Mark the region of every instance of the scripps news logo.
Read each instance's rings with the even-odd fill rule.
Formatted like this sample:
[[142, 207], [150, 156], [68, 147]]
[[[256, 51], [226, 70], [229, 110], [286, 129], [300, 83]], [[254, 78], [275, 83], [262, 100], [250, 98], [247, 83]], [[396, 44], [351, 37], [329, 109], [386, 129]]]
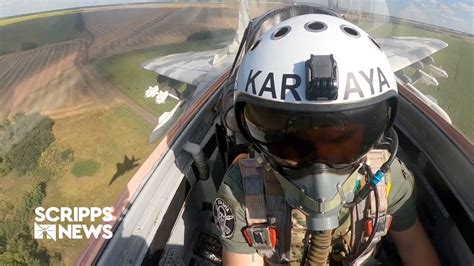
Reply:
[[97, 238], [101, 237], [105, 239], [109, 239], [113, 236], [112, 229], [112, 225], [108, 224], [89, 225], [85, 223], [104, 222], [108, 222], [112, 220], [112, 208], [108, 207], [103, 208], [95, 207], [76, 207], [72, 208], [66, 207], [51, 207], [46, 209], [42, 207], [38, 207], [35, 209], [34, 236], [35, 239], [50, 239], [55, 241], [58, 239], [84, 239]]

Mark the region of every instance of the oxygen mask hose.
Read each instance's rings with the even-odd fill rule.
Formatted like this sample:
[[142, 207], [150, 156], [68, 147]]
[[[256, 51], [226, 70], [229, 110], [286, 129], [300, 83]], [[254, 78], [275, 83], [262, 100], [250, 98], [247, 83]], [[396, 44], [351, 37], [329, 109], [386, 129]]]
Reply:
[[[375, 200], [375, 217], [373, 227], [374, 228], [371, 233], [369, 237], [360, 250], [358, 250], [356, 255], [354, 256], [354, 260], [356, 260], [363, 254], [364, 254], [367, 249], [373, 240], [375, 236], [378, 227], [379, 217], [380, 201], [380, 197], [378, 191], [377, 186], [372, 184], [371, 186], [374, 192]], [[369, 166], [368, 169], [368, 173], [369, 177], [373, 178], [373, 174]]]
[[307, 257], [306, 264], [304, 265], [314, 266], [312, 265], [319, 266], [326, 266], [329, 254], [331, 250], [332, 230], [327, 230], [325, 231], [315, 231], [311, 232], [311, 236], [310, 245]]
[[369, 194], [384, 177], [386, 172], [389, 170], [391, 165], [396, 157], [398, 150], [399, 141], [398, 136], [395, 129], [391, 128], [390, 131], [389, 147], [390, 151], [390, 156], [388, 160], [384, 163], [382, 165], [378, 171], [374, 174], [373, 174], [370, 166], [364, 163], [363, 167], [368, 177], [367, 183], [359, 191], [355, 196], [353, 201], [349, 203], [344, 203], [344, 208], [349, 208], [353, 207], [359, 203], [369, 195]]

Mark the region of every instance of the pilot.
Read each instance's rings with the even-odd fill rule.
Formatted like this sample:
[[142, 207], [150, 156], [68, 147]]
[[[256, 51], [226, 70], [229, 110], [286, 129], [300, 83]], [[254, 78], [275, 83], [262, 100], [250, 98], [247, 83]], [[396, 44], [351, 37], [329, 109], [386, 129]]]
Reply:
[[261, 35], [244, 55], [236, 75], [234, 97], [235, 118], [240, 131], [251, 145], [250, 152], [237, 157], [226, 174], [213, 205], [214, 220], [221, 239], [224, 265], [285, 265], [295, 261], [308, 265], [344, 264], [355, 265], [373, 262], [376, 245], [386, 234], [391, 236], [404, 265], [440, 265], [439, 259], [417, 216], [415, 207], [414, 180], [411, 173], [397, 157], [398, 137], [392, 127], [397, 110], [397, 85], [388, 60], [375, 40], [360, 28], [336, 15], [306, 14], [284, 20]]

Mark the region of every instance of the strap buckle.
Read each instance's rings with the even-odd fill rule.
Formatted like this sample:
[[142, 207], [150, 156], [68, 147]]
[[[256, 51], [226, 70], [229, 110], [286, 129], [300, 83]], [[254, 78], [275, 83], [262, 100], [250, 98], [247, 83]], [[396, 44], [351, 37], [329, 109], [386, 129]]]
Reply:
[[242, 229], [242, 232], [248, 244], [252, 247], [258, 250], [275, 250], [277, 243], [277, 231], [276, 227], [265, 224], [257, 224], [249, 226]]
[[364, 225], [365, 236], [368, 237], [371, 235], [374, 229], [376, 230], [374, 238], [379, 237], [386, 235], [390, 226], [391, 222], [391, 215], [385, 213], [381, 213], [380, 212], [378, 221], [377, 228], [374, 228], [375, 216], [374, 214], [370, 216], [365, 220]]

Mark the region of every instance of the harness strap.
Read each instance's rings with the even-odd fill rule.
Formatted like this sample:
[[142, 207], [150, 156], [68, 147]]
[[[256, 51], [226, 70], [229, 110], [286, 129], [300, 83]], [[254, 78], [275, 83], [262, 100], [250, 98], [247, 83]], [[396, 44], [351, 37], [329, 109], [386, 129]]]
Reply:
[[[263, 168], [257, 164], [256, 160], [252, 158], [248, 158], [239, 160], [239, 166], [242, 174], [243, 182], [243, 189], [244, 195], [246, 216], [247, 224], [250, 225], [268, 223], [267, 219], [265, 199], [264, 188], [263, 172]], [[251, 206], [250, 208], [247, 206]]]
[[270, 172], [266, 172], [260, 163], [254, 158], [239, 159], [239, 165], [242, 175], [244, 197], [247, 227], [243, 229], [244, 236], [248, 244], [256, 249], [260, 255], [265, 256], [267, 265], [286, 265], [289, 260], [291, 237], [291, 208], [286, 202], [280, 185]]

